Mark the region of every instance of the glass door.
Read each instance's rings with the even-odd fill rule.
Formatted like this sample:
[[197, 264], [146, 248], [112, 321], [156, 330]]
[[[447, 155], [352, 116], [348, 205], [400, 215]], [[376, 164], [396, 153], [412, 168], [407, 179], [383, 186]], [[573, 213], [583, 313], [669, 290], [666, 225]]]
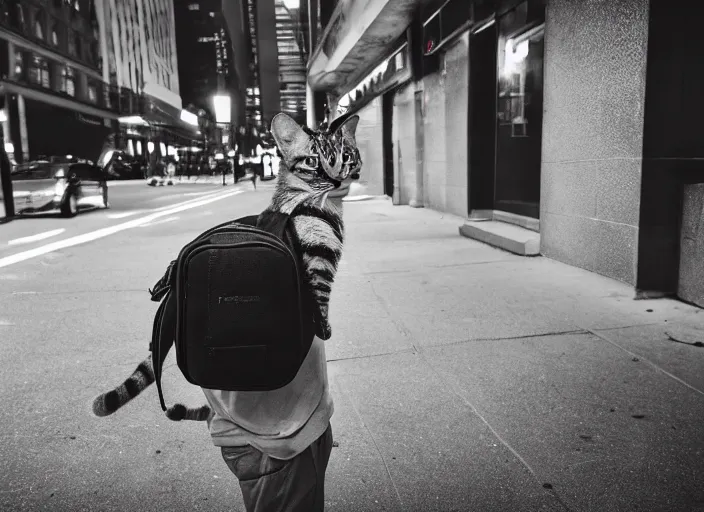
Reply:
[[527, 1], [501, 18], [499, 23], [498, 62], [497, 145], [495, 184], [495, 209], [535, 218], [539, 217], [543, 88], [544, 9], [540, 15], [540, 19], [531, 19]]

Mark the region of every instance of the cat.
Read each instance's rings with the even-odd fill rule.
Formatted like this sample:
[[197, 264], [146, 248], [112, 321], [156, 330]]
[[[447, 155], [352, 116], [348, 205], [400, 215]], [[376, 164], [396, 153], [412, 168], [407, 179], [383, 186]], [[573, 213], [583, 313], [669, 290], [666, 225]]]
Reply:
[[[341, 210], [328, 199], [328, 194], [350, 176], [358, 176], [362, 163], [356, 143], [355, 134], [359, 116], [352, 116], [338, 119], [316, 131], [300, 126], [288, 115], [279, 112], [271, 121], [271, 131], [281, 156], [280, 168], [275, 189], [270, 203], [265, 211], [280, 212], [290, 215], [295, 248], [302, 257], [305, 281], [317, 305], [314, 314], [316, 335], [323, 340], [330, 339], [332, 332], [328, 316], [331, 287], [342, 255], [344, 229]], [[121, 385], [96, 397], [93, 403], [93, 411], [96, 416], [110, 415], [126, 404], [154, 382], [154, 373], [150, 354]], [[190, 408], [182, 404], [175, 404], [167, 409], [166, 416], [173, 421], [187, 420], [206, 421], [213, 416], [209, 406]]]

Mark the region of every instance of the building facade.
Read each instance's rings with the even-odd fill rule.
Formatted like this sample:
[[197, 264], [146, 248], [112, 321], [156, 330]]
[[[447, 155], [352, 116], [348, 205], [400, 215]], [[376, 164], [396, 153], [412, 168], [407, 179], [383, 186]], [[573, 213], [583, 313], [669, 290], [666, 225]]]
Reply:
[[129, 90], [105, 83], [101, 71], [100, 34], [95, 5], [90, 0], [1, 0], [0, 5], [0, 87], [4, 101], [4, 108], [1, 113], [6, 149], [11, 159], [18, 163], [39, 157], [70, 155], [95, 161], [98, 157], [106, 137], [113, 132], [121, 115], [131, 115], [137, 107], [137, 98]]
[[397, 204], [431, 208], [463, 217], [460, 233], [520, 254], [542, 255], [626, 282], [647, 296], [670, 295], [704, 306], [704, 238], [701, 234], [704, 174], [699, 168], [701, 126], [695, 122], [699, 104], [694, 97], [699, 71], [686, 62], [704, 46], [704, 38], [681, 0], [616, 0], [608, 2], [571, 2], [567, 0], [477, 0], [471, 1], [339, 0], [317, 43], [307, 71], [310, 86], [327, 94], [336, 114], [355, 112], [362, 117], [356, 133], [365, 165], [362, 180], [370, 194], [387, 194]]
[[143, 158], [151, 170], [159, 158], [175, 155], [178, 147], [191, 146], [199, 140], [197, 123], [190, 116], [182, 114], [182, 103], [179, 84], [179, 64], [177, 51], [174, 0], [95, 0], [95, 4], [100, 50], [103, 59], [102, 78], [112, 85], [131, 91], [139, 97], [138, 107], [132, 115], [120, 117], [118, 136], [115, 142], [118, 148], [125, 149], [136, 157]]
[[225, 25], [221, 0], [194, 0], [175, 3], [176, 40], [178, 53], [180, 94], [184, 105], [192, 105], [199, 109], [204, 109], [214, 118], [213, 97], [220, 92], [229, 92], [232, 75], [230, 68], [231, 64], [232, 43]]
[[271, 142], [267, 132], [270, 121], [278, 112], [283, 111], [305, 123], [306, 115], [306, 46], [301, 43], [299, 25], [300, 3], [281, 0], [223, 0], [223, 11], [233, 46], [233, 84], [231, 88], [236, 96], [233, 100], [233, 122], [245, 153], [254, 155], [256, 145]]

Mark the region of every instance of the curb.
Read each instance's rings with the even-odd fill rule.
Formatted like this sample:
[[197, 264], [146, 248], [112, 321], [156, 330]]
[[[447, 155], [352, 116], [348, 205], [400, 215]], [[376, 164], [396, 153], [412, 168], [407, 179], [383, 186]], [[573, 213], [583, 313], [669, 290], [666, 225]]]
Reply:
[[379, 200], [391, 200], [390, 196], [382, 195], [361, 195], [351, 196], [347, 195], [341, 200], [344, 202], [356, 202], [360, 201]]

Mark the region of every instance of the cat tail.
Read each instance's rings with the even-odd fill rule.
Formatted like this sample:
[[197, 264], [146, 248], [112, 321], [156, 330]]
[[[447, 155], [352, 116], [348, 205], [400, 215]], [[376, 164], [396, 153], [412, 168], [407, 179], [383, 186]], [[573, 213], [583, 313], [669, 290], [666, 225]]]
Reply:
[[[153, 383], [155, 379], [152, 363], [151, 354], [138, 365], [134, 372], [120, 385], [113, 389], [96, 397], [93, 403], [93, 412], [96, 416], [103, 417], [112, 414], [132, 400]], [[176, 404], [167, 409], [166, 416], [173, 421], [189, 420], [196, 421], [206, 421], [213, 414], [207, 405], [196, 408], [189, 408], [182, 404]]]
[[197, 408], [190, 408], [182, 404], [175, 404], [167, 409], [166, 415], [170, 420], [175, 421], [187, 420], [194, 421], [209, 421], [214, 414], [210, 407], [207, 404]]
[[125, 405], [153, 383], [155, 379], [151, 357], [151, 355], [140, 363], [131, 375], [121, 384], [115, 388], [100, 395], [93, 400], [93, 412], [96, 416], [103, 417], [112, 414]]

